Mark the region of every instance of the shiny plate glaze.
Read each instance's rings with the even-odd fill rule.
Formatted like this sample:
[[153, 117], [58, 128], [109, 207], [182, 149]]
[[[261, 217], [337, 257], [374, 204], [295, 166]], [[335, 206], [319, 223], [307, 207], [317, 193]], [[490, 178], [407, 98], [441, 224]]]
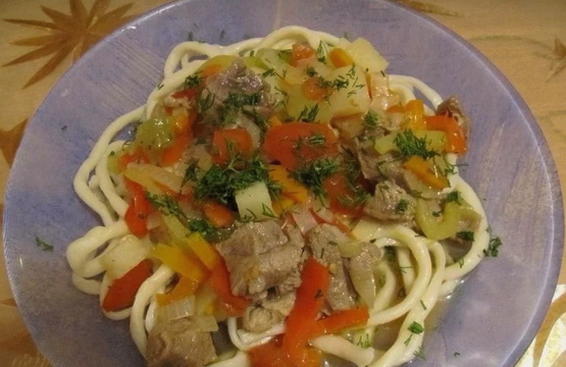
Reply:
[[[529, 344], [544, 316], [556, 283], [563, 245], [563, 207], [556, 170], [545, 141], [528, 107], [506, 80], [486, 59], [459, 37], [431, 20], [399, 6], [383, 1], [332, 1], [194, 0], [175, 3], [156, 9], [119, 30], [90, 51], [54, 87], [28, 126], [13, 167], [6, 194], [4, 229], [5, 254], [9, 275], [19, 308], [39, 348], [55, 366], [140, 366], [143, 362], [129, 336], [127, 321], [115, 322], [104, 318], [98, 308], [96, 297], [80, 293], [71, 285], [71, 273], [63, 254], [67, 244], [100, 222], [73, 193], [72, 178], [105, 126], [116, 117], [140, 105], [160, 79], [163, 61], [174, 45], [187, 39], [189, 31], [197, 40], [226, 44], [246, 38], [264, 35], [281, 26], [297, 24], [339, 35], [361, 36], [371, 41], [390, 62], [390, 72], [417, 76], [445, 96], [457, 95], [472, 121], [471, 151], [464, 159], [463, 175], [483, 198], [492, 228], [503, 239], [504, 245], [498, 258], [485, 260], [456, 292], [436, 328], [428, 331], [425, 346], [426, 361], [417, 360], [410, 365], [431, 367], [450, 366], [512, 366]], [[34, 245], [36, 235], [55, 246], [53, 252], [44, 252]]]

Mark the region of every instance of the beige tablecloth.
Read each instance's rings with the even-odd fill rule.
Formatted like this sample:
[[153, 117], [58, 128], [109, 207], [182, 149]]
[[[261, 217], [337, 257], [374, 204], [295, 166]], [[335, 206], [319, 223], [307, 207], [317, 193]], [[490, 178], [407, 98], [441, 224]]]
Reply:
[[[124, 22], [153, 7], [163, 4], [167, 0], [0, 0], [0, 132], [0, 192], [4, 192], [5, 183], [16, 151], [27, 122], [58, 77], [93, 44]], [[428, 0], [422, 1], [396, 0], [401, 3], [427, 14], [455, 31], [475, 46], [503, 71], [530, 106], [544, 133], [556, 161], [562, 182], [566, 181], [566, 0]], [[0, 256], [0, 366], [47, 366], [48, 362], [39, 354], [20, 317], [7, 281], [2, 258]], [[523, 367], [566, 367], [566, 270], [563, 266], [553, 303], [535, 340], [518, 366]]]

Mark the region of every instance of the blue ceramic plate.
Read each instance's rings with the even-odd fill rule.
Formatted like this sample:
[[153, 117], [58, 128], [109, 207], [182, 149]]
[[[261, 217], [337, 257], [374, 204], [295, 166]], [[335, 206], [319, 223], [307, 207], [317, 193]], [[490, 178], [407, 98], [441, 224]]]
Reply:
[[[227, 44], [246, 38], [265, 35], [280, 26], [296, 24], [341, 35], [361, 36], [371, 41], [390, 62], [390, 72], [417, 76], [445, 96], [457, 95], [473, 122], [471, 150], [465, 158], [464, 176], [483, 198], [492, 227], [505, 243], [498, 258], [485, 260], [457, 291], [436, 329], [428, 334], [425, 347], [426, 362], [416, 361], [413, 366], [512, 366], [520, 357], [535, 334], [545, 314], [555, 286], [561, 260], [563, 237], [563, 208], [556, 170], [543, 137], [527, 106], [505, 79], [484, 57], [456, 35], [432, 21], [406, 9], [384, 1], [334, 1], [194, 0], [180, 2], [157, 9], [124, 27], [102, 42], [80, 60], [54, 87], [27, 128], [10, 177], [5, 205], [4, 239], [7, 268], [19, 308], [39, 348], [55, 366], [140, 366], [143, 362], [129, 336], [127, 321], [115, 322], [104, 318], [98, 308], [97, 298], [80, 293], [71, 285], [71, 273], [64, 256], [67, 244], [99, 222], [76, 197], [72, 188], [73, 176], [106, 125], [116, 117], [142, 104], [150, 91], [160, 79], [164, 59], [174, 45], [186, 39], [190, 31], [197, 40]], [[43, 252], [34, 245], [36, 235], [55, 245], [54, 252]]]

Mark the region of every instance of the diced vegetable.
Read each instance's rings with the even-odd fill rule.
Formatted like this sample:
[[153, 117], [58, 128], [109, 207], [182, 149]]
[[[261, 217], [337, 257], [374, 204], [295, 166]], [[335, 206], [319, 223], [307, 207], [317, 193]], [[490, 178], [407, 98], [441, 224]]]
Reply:
[[315, 77], [311, 77], [306, 80], [302, 85], [302, 91], [304, 96], [308, 99], [312, 101], [319, 101], [327, 97], [330, 93], [329, 89], [321, 84], [320, 79]]
[[224, 70], [230, 66], [237, 57], [232, 55], [218, 55], [211, 58], [201, 65], [197, 72], [204, 78], [214, 75]]
[[363, 271], [360, 269], [352, 268], [349, 272], [353, 287], [359, 295], [363, 303], [364, 304], [369, 307], [372, 307], [377, 293], [376, 287], [376, 283], [375, 274], [369, 271]]
[[226, 206], [220, 203], [213, 201], [208, 201], [203, 204], [202, 208], [203, 212], [206, 217], [214, 226], [218, 228], [231, 226], [235, 220], [235, 216], [233, 212]]
[[478, 214], [465, 203], [449, 202], [445, 204], [441, 216], [434, 216], [426, 201], [422, 199], [417, 200], [416, 213], [416, 219], [417, 223], [423, 231], [426, 236], [434, 240], [440, 240], [452, 237], [458, 232], [461, 231], [460, 225], [460, 221], [469, 218], [473, 219], [478, 217]]
[[290, 176], [288, 171], [283, 166], [277, 165], [269, 165], [269, 175], [270, 179], [281, 186], [281, 194], [289, 198], [298, 203], [302, 203], [306, 202], [309, 196], [308, 189], [302, 184]]
[[295, 43], [292, 47], [291, 65], [295, 66], [297, 65], [299, 61], [303, 60], [308, 59], [314, 56], [315, 52], [313, 48], [307, 43]]
[[330, 279], [330, 275], [327, 268], [312, 257], [305, 262], [302, 272], [301, 279], [301, 284], [296, 293], [296, 300], [292, 309], [286, 320], [286, 331], [283, 337], [282, 345], [284, 350], [288, 353], [289, 358], [296, 366], [304, 366], [308, 359], [308, 353], [307, 344], [310, 337], [316, 329], [316, 319], [323, 306], [326, 293], [328, 289]]
[[200, 261], [190, 254], [189, 254], [179, 247], [163, 245], [164, 244], [157, 244], [152, 250], [151, 255], [159, 260], [174, 271], [186, 277], [199, 284], [204, 280], [207, 274], [206, 268], [202, 265]]
[[292, 210], [291, 213], [292, 217], [295, 223], [300, 230], [303, 235], [305, 234], [317, 225], [318, 223], [314, 217], [309, 209], [305, 207], [300, 207]]
[[102, 264], [110, 278], [115, 279], [120, 278], [149, 255], [150, 247], [148, 243], [140, 240], [135, 235], [126, 235], [118, 241], [115, 247], [106, 252], [101, 259]]
[[[252, 367], [297, 367], [294, 363], [290, 361], [285, 351], [281, 346], [281, 337], [277, 337], [266, 343], [251, 349], [248, 354]], [[321, 365], [318, 363], [317, 367]]]
[[160, 306], [164, 306], [187, 297], [190, 295], [195, 293], [198, 288], [198, 283], [191, 279], [183, 276], [181, 276], [178, 281], [172, 289], [168, 292], [164, 294], [160, 293], [156, 294], [156, 298], [157, 302]]
[[218, 322], [217, 321], [214, 316], [206, 315], [198, 315], [191, 318], [194, 322], [196, 330], [198, 330], [204, 332], [215, 332], [219, 330]]
[[216, 163], [227, 163], [233, 155], [239, 153], [248, 158], [252, 151], [252, 140], [250, 134], [244, 128], [237, 128], [235, 129], [221, 129], [214, 132], [212, 143], [216, 152], [214, 159]]
[[200, 286], [195, 295], [196, 299], [196, 315], [213, 315], [215, 311], [215, 304], [218, 298], [217, 294], [214, 290], [210, 285], [210, 282], [206, 282]]
[[167, 117], [161, 118], [152, 118], [141, 123], [137, 128], [134, 143], [136, 146], [141, 147], [147, 151], [160, 150], [170, 145], [174, 136], [173, 129], [172, 119]]
[[404, 107], [405, 108], [405, 112], [407, 124], [407, 128], [414, 130], [422, 130], [426, 129], [426, 125], [424, 119], [424, 105], [422, 100], [416, 99], [408, 101]]
[[369, 315], [367, 307], [359, 307], [361, 308], [356, 308], [338, 311], [325, 318], [317, 321], [316, 333], [310, 337], [313, 337], [326, 334], [334, 334], [349, 328], [364, 326], [368, 319]]
[[446, 177], [441, 173], [436, 170], [433, 161], [424, 159], [418, 156], [413, 156], [402, 165], [407, 169], [413, 173], [421, 180], [433, 188], [438, 189], [442, 189], [448, 187], [449, 183]]
[[187, 238], [184, 246], [190, 249], [196, 256], [208, 269], [212, 271], [216, 267], [220, 261], [220, 256], [217, 252], [214, 247], [205, 240], [200, 233], [194, 232]]
[[142, 261], [120, 278], [114, 280], [110, 286], [102, 304], [102, 308], [107, 312], [114, 312], [129, 307], [133, 304], [136, 294], [139, 288], [144, 281], [152, 275], [152, 262], [147, 259]]
[[238, 209], [241, 218], [249, 218], [257, 220], [272, 218], [275, 216], [272, 205], [270, 194], [266, 184], [262, 181], [257, 181], [246, 188], [238, 191], [235, 194], [235, 199]]
[[179, 193], [181, 191], [183, 178], [161, 167], [149, 164], [141, 164], [131, 163], [124, 173], [126, 177], [136, 182], [142, 186], [148, 191], [152, 193], [159, 194], [163, 192], [159, 185], [175, 193]]
[[329, 177], [323, 184], [324, 189], [330, 202], [330, 208], [333, 212], [357, 217], [362, 214], [363, 206], [366, 197], [366, 193], [361, 187], [355, 188], [353, 184], [349, 182], [348, 178], [342, 173], [338, 172]]
[[334, 155], [338, 152], [337, 142], [337, 138], [334, 133], [327, 125], [314, 123], [293, 122], [269, 128], [266, 134], [262, 149], [271, 161], [278, 161], [286, 168], [290, 170], [294, 169], [303, 161], [311, 161], [321, 157]]
[[447, 137], [445, 151], [460, 154], [467, 152], [467, 140], [464, 128], [459, 125], [455, 119], [443, 115], [441, 116], [429, 116], [425, 118], [426, 122], [427, 128], [435, 130], [440, 130], [445, 132]]
[[[446, 142], [446, 136], [444, 132], [431, 130], [427, 131], [423, 130], [412, 131], [414, 136], [420, 139], [425, 139], [427, 149], [439, 153], [439, 154], [445, 152]], [[394, 132], [376, 139], [374, 147], [378, 153], [383, 154], [393, 151], [400, 151], [395, 141], [400, 132]]]
[[210, 277], [210, 284], [220, 299], [227, 313], [232, 316], [241, 316], [249, 304], [249, 301], [243, 297], [235, 296], [232, 292], [230, 284], [229, 272], [223, 260], [221, 259], [213, 270]]
[[188, 148], [191, 138], [189, 134], [185, 133], [178, 136], [174, 139], [170, 145], [163, 150], [161, 157], [161, 166], [170, 166], [179, 161], [182, 156], [183, 152]]
[[186, 317], [193, 316], [195, 312], [195, 299], [194, 295], [190, 295], [182, 298], [169, 303], [165, 305], [158, 306], [157, 317], [159, 322], [163, 322], [174, 321]]
[[145, 236], [148, 232], [147, 223], [147, 217], [151, 211], [151, 207], [145, 196], [145, 193], [140, 185], [126, 179], [126, 185], [131, 197], [131, 202], [125, 214], [124, 218], [131, 233], [140, 238]]
[[341, 48], [337, 47], [335, 47], [330, 51], [329, 56], [329, 57], [333, 65], [337, 68], [348, 66], [353, 64], [353, 62], [352, 58], [348, 53], [348, 52]]
[[334, 92], [329, 98], [329, 102], [334, 117], [346, 116], [361, 113], [367, 112], [371, 101], [364, 71], [357, 64], [336, 69], [329, 76], [330, 80], [342, 80], [341, 87], [336, 87]]
[[388, 65], [388, 63], [380, 54], [371, 43], [361, 37], [352, 42], [343, 41], [337, 45], [343, 48], [350, 55], [353, 60], [353, 62], [364, 70], [368, 70], [370, 72], [380, 72], [386, 69]]
[[351, 240], [353, 241], [342, 242], [338, 243], [338, 247], [340, 251], [341, 256], [344, 257], [349, 258], [353, 257], [357, 255], [361, 252], [361, 247], [362, 243], [360, 241], [356, 240]]

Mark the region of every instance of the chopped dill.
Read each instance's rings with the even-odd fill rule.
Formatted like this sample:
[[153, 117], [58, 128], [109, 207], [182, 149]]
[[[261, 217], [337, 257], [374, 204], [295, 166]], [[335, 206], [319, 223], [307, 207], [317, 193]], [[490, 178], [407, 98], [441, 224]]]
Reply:
[[418, 156], [426, 159], [434, 157], [439, 154], [427, 148], [427, 143], [425, 138], [417, 138], [411, 130], [405, 130], [397, 135], [394, 140], [394, 142], [399, 150], [402, 156], [407, 157], [414, 156]]
[[316, 197], [323, 197], [325, 194], [323, 187], [324, 181], [338, 170], [338, 164], [335, 160], [327, 158], [323, 158], [308, 163], [302, 167], [293, 172], [293, 177], [310, 188]]
[[484, 255], [487, 257], [497, 257], [499, 254], [499, 247], [502, 246], [502, 242], [500, 238], [498, 237], [491, 237], [488, 246], [488, 248], [483, 250]]
[[54, 246], [48, 243], [37, 236], [35, 236], [35, 243], [37, 247], [43, 251], [53, 251], [54, 247]]

